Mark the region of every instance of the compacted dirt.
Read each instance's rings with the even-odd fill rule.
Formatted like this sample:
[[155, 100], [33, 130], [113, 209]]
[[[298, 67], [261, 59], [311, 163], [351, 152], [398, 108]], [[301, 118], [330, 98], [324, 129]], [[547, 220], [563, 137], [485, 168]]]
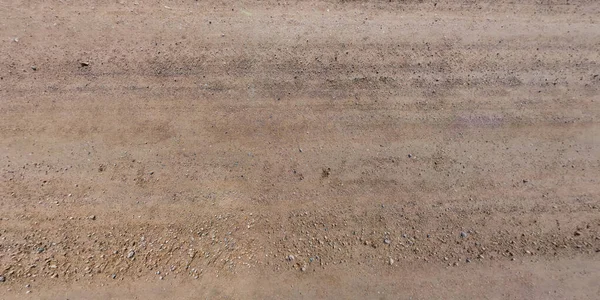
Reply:
[[0, 299], [227, 299], [347, 298], [370, 299], [600, 299], [600, 4], [595, 0], [397, 1], [128, 1], [75, 1], [35, 0], [0, 2]]

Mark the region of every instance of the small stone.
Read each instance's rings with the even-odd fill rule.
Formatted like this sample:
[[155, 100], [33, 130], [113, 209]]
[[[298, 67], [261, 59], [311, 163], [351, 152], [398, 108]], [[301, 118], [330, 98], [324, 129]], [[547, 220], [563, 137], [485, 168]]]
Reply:
[[384, 238], [384, 243], [389, 245], [391, 242], [391, 240], [386, 238], [385, 240]]
[[112, 274], [111, 277], [112, 279], [116, 279], [116, 274]]
[[85, 67], [89, 66], [89, 62], [80, 62], [81, 67]]
[[159, 280], [163, 280], [164, 278], [165, 277], [161, 276], [160, 275]]
[[466, 261], [468, 263], [472, 262], [471, 261], [470, 258], [467, 258]]
[[478, 255], [479, 260], [480, 259], [484, 259], [484, 256], [482, 255]]
[[88, 217], [90, 218], [88, 219], [92, 220], [96, 220], [96, 216], [94, 215], [92, 215]]
[[460, 235], [461, 238], [463, 238], [467, 237], [468, 234], [465, 232], [461, 232]]
[[27, 293], [25, 294], [28, 294], [32, 292], [29, 290], [25, 292]]
[[5, 282], [6, 280], [7, 279], [3, 276], [0, 276], [0, 282]]
[[408, 158], [412, 158], [413, 157], [412, 154], [408, 154]]
[[25, 287], [25, 288], [29, 288], [32, 286], [30, 284], [26, 284]]
[[577, 231], [573, 234], [576, 236], [580, 236], [583, 234], [579, 231]]
[[304, 265], [301, 269], [302, 272], [305, 272], [306, 271], [306, 267]]
[[38, 70], [37, 69], [37, 67], [35, 66], [31, 66], [31, 69], [34, 71]]
[[296, 258], [292, 255], [289, 255], [287, 258], [288, 261], [294, 261], [295, 259]]
[[133, 250], [132, 250], [127, 254], [127, 258], [132, 259], [135, 255], [135, 251]]
[[394, 260], [393, 258], [389, 258], [389, 265], [393, 265], [395, 261]]

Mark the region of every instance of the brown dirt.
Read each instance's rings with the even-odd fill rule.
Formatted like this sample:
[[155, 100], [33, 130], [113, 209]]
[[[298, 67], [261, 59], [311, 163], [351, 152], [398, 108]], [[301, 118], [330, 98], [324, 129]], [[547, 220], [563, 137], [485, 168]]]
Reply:
[[212, 1], [31, 1], [0, 3], [0, 274], [7, 280], [0, 283], [0, 298], [86, 299], [307, 298], [445, 299], [450, 298], [600, 299], [600, 43], [600, 3], [591, 0], [405, 1], [379, 2], [353, 1], [244, 2]]

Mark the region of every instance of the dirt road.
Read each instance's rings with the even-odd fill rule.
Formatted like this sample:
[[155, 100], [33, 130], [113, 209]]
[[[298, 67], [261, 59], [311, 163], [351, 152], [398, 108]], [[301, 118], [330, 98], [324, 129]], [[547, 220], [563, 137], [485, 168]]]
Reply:
[[0, 4], [0, 277], [0, 299], [214, 299], [356, 298], [361, 299], [599, 299], [600, 291], [600, 3], [591, 0], [407, 1], [301, 1], [295, 2], [211, 1], [31, 1], [7, 1]]

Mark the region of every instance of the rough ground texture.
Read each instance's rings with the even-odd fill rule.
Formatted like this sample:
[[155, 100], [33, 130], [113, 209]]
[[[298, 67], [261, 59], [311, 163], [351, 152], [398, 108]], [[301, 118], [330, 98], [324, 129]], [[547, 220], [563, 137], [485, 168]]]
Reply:
[[260, 298], [456, 299], [600, 299], [600, 12], [600, 4], [595, 0], [395, 1], [82, 1], [33, 0], [0, 2], [0, 282], [0, 299]]

